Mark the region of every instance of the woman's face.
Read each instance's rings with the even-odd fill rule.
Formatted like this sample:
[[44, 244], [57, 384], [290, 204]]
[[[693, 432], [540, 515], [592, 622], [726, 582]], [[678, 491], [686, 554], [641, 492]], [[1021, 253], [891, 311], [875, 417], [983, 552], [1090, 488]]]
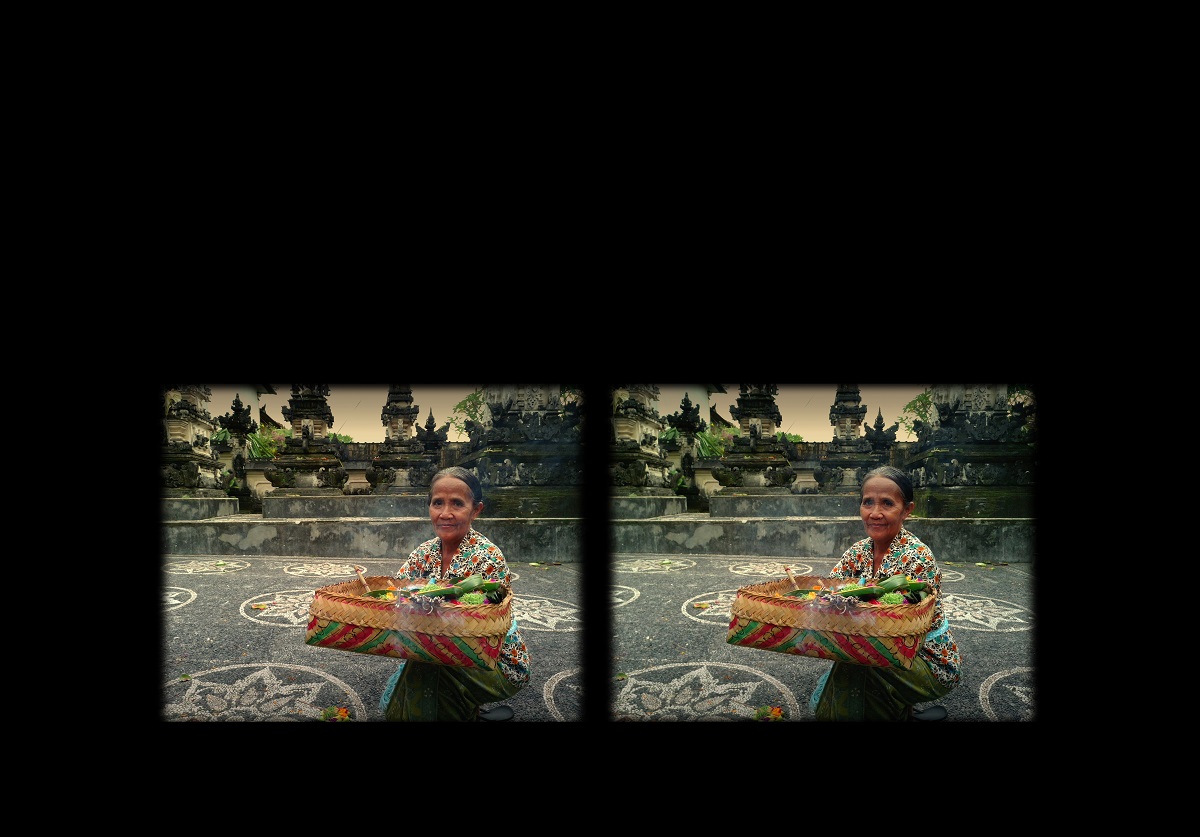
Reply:
[[894, 481], [885, 477], [872, 477], [864, 483], [860, 505], [860, 513], [867, 534], [874, 541], [888, 544], [896, 535], [916, 504], [906, 503], [900, 488]]
[[454, 477], [442, 477], [432, 485], [429, 507], [430, 517], [435, 534], [443, 540], [456, 544], [464, 538], [469, 530], [473, 521], [482, 509], [482, 504], [476, 505], [469, 486], [463, 481]]

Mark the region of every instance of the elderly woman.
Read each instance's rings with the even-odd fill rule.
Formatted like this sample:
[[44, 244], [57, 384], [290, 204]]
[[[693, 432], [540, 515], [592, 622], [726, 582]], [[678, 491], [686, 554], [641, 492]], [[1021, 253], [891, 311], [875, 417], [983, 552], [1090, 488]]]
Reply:
[[[511, 709], [500, 706], [488, 713], [480, 713], [480, 704], [502, 701], [513, 696], [530, 681], [530, 656], [515, 623], [504, 638], [496, 669], [468, 668], [405, 660], [386, 686], [381, 703], [388, 721], [446, 721], [505, 720], [512, 717]], [[478, 574], [491, 581], [506, 581], [510, 574], [502, 551], [471, 525], [484, 508], [482, 487], [476, 475], [458, 466], [439, 471], [431, 480], [428, 498], [434, 537], [419, 545], [397, 571], [396, 577], [432, 582]]]
[[922, 713], [914, 713], [914, 704], [938, 700], [950, 692], [960, 681], [962, 660], [944, 613], [940, 596], [941, 572], [930, 549], [903, 525], [915, 507], [912, 481], [904, 472], [886, 465], [867, 472], [861, 488], [860, 511], [867, 537], [848, 548], [830, 572], [831, 577], [866, 581], [901, 574], [928, 584], [932, 593], [938, 596], [930, 629], [909, 670], [838, 662], [819, 681], [810, 703], [818, 720], [881, 721], [937, 720], [945, 718], [945, 708], [934, 706]]

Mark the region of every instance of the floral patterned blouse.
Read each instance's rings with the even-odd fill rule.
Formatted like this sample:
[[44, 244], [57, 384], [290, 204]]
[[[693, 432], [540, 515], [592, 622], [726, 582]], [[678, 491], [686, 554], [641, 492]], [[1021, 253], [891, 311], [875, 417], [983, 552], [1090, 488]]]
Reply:
[[937, 595], [933, 621], [919, 654], [924, 658], [939, 681], [952, 688], [960, 682], [962, 658], [945, 616], [941, 596], [941, 573], [930, 549], [911, 532], [902, 527], [889, 546], [888, 553], [882, 561], [879, 573], [872, 574], [874, 557], [872, 540], [868, 537], [853, 544], [833, 567], [829, 576], [836, 578], [852, 578], [862, 581], [885, 578], [902, 573], [914, 580], [927, 582]]
[[[472, 527], [463, 539], [451, 560], [446, 576], [457, 578], [478, 574], [491, 581], [507, 581], [510, 575], [505, 558], [498, 547]], [[433, 582], [442, 580], [441, 566], [442, 558], [440, 537], [434, 537], [418, 546], [396, 572], [396, 577]], [[504, 639], [498, 660], [500, 669], [508, 680], [517, 685], [526, 685], [530, 679], [530, 660], [528, 650], [518, 630], [515, 619], [513, 625]]]

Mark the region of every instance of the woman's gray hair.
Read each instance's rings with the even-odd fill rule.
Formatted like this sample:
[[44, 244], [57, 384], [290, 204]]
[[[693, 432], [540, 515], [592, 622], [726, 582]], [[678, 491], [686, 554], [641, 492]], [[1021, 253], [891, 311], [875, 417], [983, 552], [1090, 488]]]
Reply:
[[[864, 475], [862, 486], [864, 488], [867, 481], [873, 477], [882, 477], [892, 480], [901, 490], [907, 504], [914, 502], [914, 487], [911, 478], [904, 472], [892, 466], [880, 466], [868, 472]], [[860, 488], [860, 500], [863, 492]]]
[[450, 477], [462, 480], [470, 489], [476, 506], [483, 502], [483, 491], [481, 483], [474, 473], [460, 466], [452, 466], [439, 471], [431, 478], [427, 501], [432, 503], [432, 496], [433, 488], [439, 479]]

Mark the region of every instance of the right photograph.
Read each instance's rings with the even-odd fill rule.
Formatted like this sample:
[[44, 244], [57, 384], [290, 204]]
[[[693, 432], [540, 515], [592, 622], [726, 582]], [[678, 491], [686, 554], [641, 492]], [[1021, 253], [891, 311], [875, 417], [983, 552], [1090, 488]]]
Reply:
[[836, 722], [840, 721], [983, 722], [1036, 720], [1034, 581], [1037, 401], [1033, 384], [681, 384], [614, 385], [609, 456], [612, 631], [609, 700], [611, 721]]

